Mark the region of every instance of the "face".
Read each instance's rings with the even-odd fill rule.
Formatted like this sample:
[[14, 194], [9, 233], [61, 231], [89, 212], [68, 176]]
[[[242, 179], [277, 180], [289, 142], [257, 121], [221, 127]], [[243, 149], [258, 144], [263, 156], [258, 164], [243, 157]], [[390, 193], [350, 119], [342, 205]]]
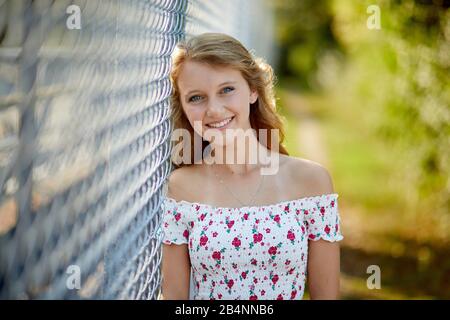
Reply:
[[[250, 110], [250, 104], [255, 102], [258, 97], [256, 90], [252, 90], [240, 72], [229, 67], [221, 67], [211, 66], [205, 63], [188, 61], [183, 64], [178, 80], [178, 85], [182, 107], [191, 125], [197, 133], [206, 140], [211, 141], [207, 131], [214, 130], [216, 131], [208, 133], [223, 134], [224, 144], [230, 143], [225, 138], [225, 130], [229, 129], [231, 130], [240, 128], [244, 130], [251, 129], [249, 118]], [[193, 125], [197, 122], [201, 124], [198, 126]]]

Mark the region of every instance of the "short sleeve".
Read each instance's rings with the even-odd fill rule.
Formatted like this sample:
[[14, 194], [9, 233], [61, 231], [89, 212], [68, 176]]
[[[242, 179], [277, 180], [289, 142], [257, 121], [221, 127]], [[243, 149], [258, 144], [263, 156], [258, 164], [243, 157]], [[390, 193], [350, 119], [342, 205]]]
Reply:
[[308, 239], [315, 241], [322, 239], [332, 242], [339, 241], [343, 239], [340, 228], [340, 219], [337, 199], [339, 194], [326, 194], [311, 198], [311, 205], [308, 210], [305, 210], [304, 215], [305, 223], [308, 234]]
[[183, 244], [188, 243], [189, 235], [189, 230], [187, 224], [187, 209], [172, 199], [164, 197], [162, 206], [163, 210], [162, 223], [163, 240], [161, 241], [165, 244]]

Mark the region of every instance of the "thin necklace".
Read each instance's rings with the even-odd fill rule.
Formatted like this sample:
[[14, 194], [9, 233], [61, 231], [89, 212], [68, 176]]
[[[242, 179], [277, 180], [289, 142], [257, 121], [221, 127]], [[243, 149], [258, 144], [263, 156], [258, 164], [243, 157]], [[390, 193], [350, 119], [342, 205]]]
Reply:
[[220, 178], [215, 170], [213, 170], [216, 177], [219, 181], [236, 200], [243, 206], [248, 206], [252, 204], [254, 199], [258, 193], [263, 183], [265, 176], [266, 175], [262, 175], [262, 177], [254, 195], [252, 196], [248, 204], [242, 202], [228, 187], [222, 179], [223, 178]]

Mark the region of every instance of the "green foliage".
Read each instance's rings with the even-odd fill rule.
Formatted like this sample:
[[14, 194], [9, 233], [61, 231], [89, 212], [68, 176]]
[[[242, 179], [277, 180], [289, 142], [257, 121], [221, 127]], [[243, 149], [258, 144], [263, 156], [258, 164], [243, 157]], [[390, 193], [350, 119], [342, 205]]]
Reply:
[[[281, 77], [295, 77], [302, 88], [320, 90], [333, 98], [333, 105], [342, 116], [339, 120], [351, 123], [357, 118], [361, 132], [368, 137], [368, 141], [381, 141], [385, 147], [378, 150], [390, 154], [385, 165], [391, 166], [396, 173], [398, 192], [412, 208], [427, 208], [431, 211], [446, 214], [450, 211], [450, 183], [449, 179], [450, 165], [450, 107], [450, 12], [446, 1], [377, 1], [381, 14], [381, 30], [368, 30], [366, 23], [369, 14], [365, 11], [374, 1], [295, 1], [281, 0], [276, 6], [279, 24], [278, 39], [282, 54], [279, 73]], [[345, 162], [348, 169], [349, 161]]]
[[301, 1], [293, 0], [279, 0], [273, 2], [277, 19], [276, 23], [277, 29], [277, 41], [280, 48], [280, 53], [278, 69], [281, 74], [290, 77], [296, 77], [299, 82], [305, 87], [316, 87], [315, 73], [318, 67], [317, 62], [326, 50], [339, 47], [331, 31], [331, 18], [329, 7], [329, 1], [323, 1], [305, 0]]

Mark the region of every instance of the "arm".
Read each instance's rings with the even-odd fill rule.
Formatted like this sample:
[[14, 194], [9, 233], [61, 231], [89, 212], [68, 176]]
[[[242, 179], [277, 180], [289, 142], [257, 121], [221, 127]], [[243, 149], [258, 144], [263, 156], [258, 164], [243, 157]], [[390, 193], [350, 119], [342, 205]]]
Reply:
[[308, 286], [311, 300], [339, 299], [340, 258], [340, 250], [338, 242], [329, 242], [321, 239], [316, 241], [309, 240], [308, 267]]
[[171, 245], [163, 244], [162, 269], [162, 290], [163, 300], [189, 300], [190, 270], [190, 262], [187, 244], [178, 245], [172, 244]]
[[[190, 272], [191, 266], [188, 245], [186, 244], [163, 244], [162, 269], [162, 292], [163, 300], [189, 300], [190, 280]], [[179, 198], [177, 193], [181, 193], [185, 190], [181, 186], [184, 179], [184, 174], [185, 170], [177, 169], [172, 172], [169, 178], [167, 196], [174, 198]]]
[[[311, 300], [320, 299], [339, 299], [340, 279], [340, 247], [338, 242], [331, 242], [323, 239], [315, 240], [308, 240], [308, 277], [307, 281]], [[333, 193], [334, 189], [332, 179], [328, 171], [320, 165], [312, 163], [307, 171], [309, 175], [305, 180], [308, 182], [308, 189], [319, 195]]]

